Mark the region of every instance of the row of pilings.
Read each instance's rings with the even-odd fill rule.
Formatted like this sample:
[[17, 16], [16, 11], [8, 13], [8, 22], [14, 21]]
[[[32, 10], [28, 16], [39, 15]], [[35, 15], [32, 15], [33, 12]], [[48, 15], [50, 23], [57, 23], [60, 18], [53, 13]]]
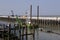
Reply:
[[[0, 34], [1, 36], [0, 37], [4, 39], [5, 40], [29, 40], [29, 37], [27, 37], [31, 35], [32, 36], [32, 40], [35, 40], [35, 30], [33, 26], [30, 26], [33, 28], [28, 28], [28, 26], [24, 23], [22, 26], [18, 24], [13, 24], [13, 27], [12, 24], [6, 24], [8, 25], [3, 24], [2, 26], [4, 27], [0, 30]], [[29, 30], [31, 31], [28, 31]]]
[[[0, 29], [0, 31], [3, 35], [2, 36], [4, 38], [4, 40], [25, 40], [25, 39], [28, 40], [28, 36], [31, 35], [33, 36], [33, 40], [35, 39], [35, 30], [34, 29], [39, 26], [37, 24], [31, 24], [31, 26], [30, 27], [33, 27], [31, 28], [32, 31], [31, 31], [31, 33], [27, 33], [28, 32], [28, 26], [26, 25], [26, 23], [23, 23], [23, 25], [22, 26], [18, 24], [13, 24], [13, 26], [11, 26], [12, 24], [8, 24], [8, 25], [3, 24], [3, 30]], [[55, 30], [57, 28], [57, 31], [59, 29], [59, 26], [60, 26], [60, 21], [56, 21], [56, 20], [41, 20], [39, 21], [40, 22], [39, 27], [41, 27], [44, 28], [46, 27], [52, 30]], [[20, 30], [18, 31], [19, 33], [18, 36], [15, 35], [17, 34], [16, 32], [16, 30]], [[12, 31], [13, 30], [13, 32]], [[12, 27], [13, 27], [13, 28]], [[55, 28], [54, 27], [55, 27]], [[54, 29], [53, 29], [54, 28]], [[33, 31], [33, 32], [32, 32]], [[0, 35], [1, 35], [1, 34]]]

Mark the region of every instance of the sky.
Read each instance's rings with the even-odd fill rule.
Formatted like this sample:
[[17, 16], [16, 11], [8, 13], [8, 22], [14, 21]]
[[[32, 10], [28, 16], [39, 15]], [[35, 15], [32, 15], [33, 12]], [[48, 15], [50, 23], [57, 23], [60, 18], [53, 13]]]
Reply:
[[30, 12], [30, 5], [32, 5], [32, 6], [33, 10], [32, 8], [33, 12], [32, 11], [33, 15], [36, 15], [37, 14], [37, 10], [36, 12], [38, 4], [40, 8], [38, 9], [40, 10], [39, 13], [40, 11], [39, 15], [60, 15], [60, 0], [0, 0], [0, 15], [11, 15], [12, 14], [11, 11], [12, 9], [14, 13], [14, 15], [26, 15], [25, 12], [29, 13], [27, 15], [31, 14], [30, 13], [29, 10]]

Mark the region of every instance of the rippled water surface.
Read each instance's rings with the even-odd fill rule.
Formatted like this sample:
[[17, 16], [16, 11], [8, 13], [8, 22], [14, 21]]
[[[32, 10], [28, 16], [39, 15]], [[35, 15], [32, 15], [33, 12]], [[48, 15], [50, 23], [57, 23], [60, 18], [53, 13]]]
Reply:
[[[60, 35], [51, 33], [42, 32], [38, 29], [35, 29], [35, 40], [60, 40]], [[31, 34], [29, 37], [28, 35], [28, 40], [33, 40], [33, 38]], [[1, 23], [4, 24], [2, 23], [6, 24], [9, 22], [4, 22], [0, 21], [0, 25]], [[19, 34], [18, 30], [17, 32], [17, 36]], [[24, 38], [25, 40], [25, 37]]]

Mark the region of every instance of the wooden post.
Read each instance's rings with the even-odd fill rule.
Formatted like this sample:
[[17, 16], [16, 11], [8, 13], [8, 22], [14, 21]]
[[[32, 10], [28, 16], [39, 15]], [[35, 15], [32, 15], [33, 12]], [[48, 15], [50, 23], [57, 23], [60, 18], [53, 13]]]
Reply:
[[22, 40], [24, 40], [24, 27], [23, 25], [22, 32]]
[[35, 30], [33, 26], [33, 40], [35, 40]]
[[17, 24], [14, 24], [14, 36], [16, 33], [16, 26], [15, 25]]
[[9, 24], [7, 25], [8, 27], [8, 40], [10, 40], [9, 37], [10, 39], [9, 34], [10, 32], [9, 31], [10, 27], [9, 29], [10, 20], [10, 16], [8, 16], [8, 20]]
[[19, 23], [19, 39], [21, 40], [21, 25]]
[[10, 31], [11, 24], [9, 24], [7, 25], [8, 29], [8, 40], [10, 40], [10, 35], [11, 29]]
[[27, 31], [27, 25], [26, 28], [26, 40], [28, 40]]

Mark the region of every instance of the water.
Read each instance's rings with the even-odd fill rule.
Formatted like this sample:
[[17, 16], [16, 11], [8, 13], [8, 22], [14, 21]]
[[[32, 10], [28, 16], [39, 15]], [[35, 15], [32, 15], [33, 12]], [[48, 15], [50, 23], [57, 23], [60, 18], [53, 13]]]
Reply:
[[[60, 35], [51, 33], [42, 32], [38, 29], [35, 29], [35, 40], [60, 40]], [[33, 36], [31, 34], [29, 37], [28, 35], [28, 40], [33, 40]], [[9, 23], [7, 22], [0, 21], [0, 24], [4, 24], [7, 25]], [[45, 30], [50, 30], [51, 28], [52, 27], [48, 28], [50, 27], [44, 27]], [[19, 36], [19, 30], [16, 30], [16, 35]], [[52, 29], [57, 31], [59, 29], [56, 28], [54, 28]], [[12, 22], [12, 29], [14, 27]], [[31, 31], [29, 32], [34, 32], [30, 30], [27, 32]], [[13, 33], [15, 32], [13, 31], [12, 31]], [[25, 37], [24, 38], [25, 40]]]
[[[39, 32], [39, 40], [60, 40], [60, 35], [55, 34], [51, 33]], [[37, 36], [37, 35], [36, 34], [36, 36]], [[36, 40], [37, 40], [37, 39], [36, 38]]]

